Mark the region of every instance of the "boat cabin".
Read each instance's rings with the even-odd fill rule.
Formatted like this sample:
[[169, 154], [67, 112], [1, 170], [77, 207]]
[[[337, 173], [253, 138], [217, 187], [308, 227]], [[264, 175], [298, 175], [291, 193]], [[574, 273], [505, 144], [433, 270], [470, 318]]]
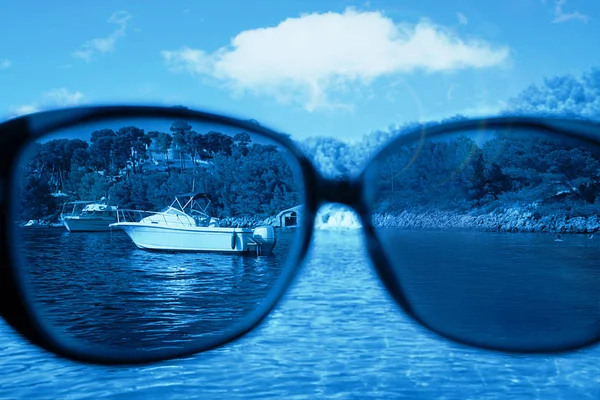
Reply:
[[110, 217], [116, 217], [117, 211], [117, 206], [110, 206], [103, 204], [87, 204], [83, 209], [81, 213], [82, 216], [87, 216]]
[[64, 203], [62, 211], [62, 217], [107, 217], [116, 218], [118, 206], [106, 204], [104, 201], [101, 203], [97, 203], [93, 201], [74, 201], [70, 202]]

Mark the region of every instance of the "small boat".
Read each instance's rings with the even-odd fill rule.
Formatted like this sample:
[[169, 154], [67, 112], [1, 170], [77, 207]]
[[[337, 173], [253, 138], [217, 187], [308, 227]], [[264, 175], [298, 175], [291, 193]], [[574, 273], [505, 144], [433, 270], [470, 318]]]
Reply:
[[[149, 250], [204, 252], [233, 253], [254, 253], [258, 255], [271, 253], [276, 243], [275, 231], [272, 226], [260, 226], [254, 229], [248, 228], [220, 227], [218, 219], [212, 217], [206, 212], [211, 202], [210, 196], [204, 193], [178, 195], [169, 206], [159, 212], [120, 209], [117, 213], [117, 222], [109, 225], [113, 228], [120, 228], [129, 236], [138, 248]], [[207, 204], [203, 208], [199, 206], [199, 199], [205, 200]]]
[[39, 229], [58, 228], [62, 228], [64, 225], [62, 221], [58, 223], [52, 223], [42, 220], [29, 220], [28, 222], [23, 224], [23, 223], [16, 222], [16, 225], [24, 228], [31, 229]]
[[63, 209], [61, 215], [61, 219], [65, 227], [71, 232], [93, 232], [110, 231], [110, 224], [117, 222], [117, 211], [118, 207], [115, 205], [110, 205], [103, 196], [100, 202], [88, 201], [78, 201], [68, 202], [63, 205]]

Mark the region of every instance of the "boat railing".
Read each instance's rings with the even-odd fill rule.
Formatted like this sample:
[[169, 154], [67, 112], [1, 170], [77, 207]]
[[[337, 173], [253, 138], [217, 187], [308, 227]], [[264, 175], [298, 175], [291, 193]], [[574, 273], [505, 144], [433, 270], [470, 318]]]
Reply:
[[175, 214], [160, 212], [135, 210], [131, 209], [119, 209], [117, 212], [117, 223], [147, 223], [148, 225], [152, 225], [156, 224], [170, 226], [184, 226], [189, 227], [196, 226], [200, 223], [197, 219], [186, 214]]

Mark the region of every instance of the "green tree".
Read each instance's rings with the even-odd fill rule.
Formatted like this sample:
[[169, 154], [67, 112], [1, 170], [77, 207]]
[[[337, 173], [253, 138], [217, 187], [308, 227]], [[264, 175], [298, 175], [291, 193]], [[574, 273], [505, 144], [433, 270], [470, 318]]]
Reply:
[[102, 130], [92, 131], [91, 136], [89, 149], [91, 166], [96, 170], [101, 171], [105, 171], [111, 174], [115, 166], [113, 154], [113, 150], [115, 146], [116, 134], [112, 129], [100, 129]]
[[190, 154], [190, 142], [189, 138], [192, 130], [192, 126], [186, 121], [178, 120], [179, 121], [174, 121], [170, 127], [170, 130], [172, 134], [172, 140], [176, 147], [177, 152], [178, 150], [180, 161], [180, 166], [182, 170], [185, 168], [185, 164], [184, 160], [186, 155]]
[[81, 200], [97, 200], [108, 196], [111, 183], [108, 178], [96, 172], [90, 172], [82, 175], [77, 185], [77, 194]]
[[172, 136], [170, 134], [158, 131], [152, 131], [147, 133], [148, 135], [156, 147], [157, 151], [161, 152], [164, 156], [167, 169], [167, 173], [170, 174], [169, 159], [169, 153], [173, 140]]
[[30, 174], [25, 177], [22, 186], [20, 196], [21, 201], [20, 218], [24, 220], [37, 219], [42, 219], [53, 214], [57, 213], [57, 206], [56, 199], [51, 195], [52, 190], [46, 175], [39, 176], [35, 174]]
[[136, 174], [141, 167], [141, 161], [148, 158], [147, 150], [151, 143], [151, 139], [144, 131], [144, 130], [134, 126], [121, 127], [117, 132], [117, 138], [116, 138], [114, 151], [118, 161], [119, 168], [124, 168], [127, 166], [127, 162], [131, 162], [133, 173]]

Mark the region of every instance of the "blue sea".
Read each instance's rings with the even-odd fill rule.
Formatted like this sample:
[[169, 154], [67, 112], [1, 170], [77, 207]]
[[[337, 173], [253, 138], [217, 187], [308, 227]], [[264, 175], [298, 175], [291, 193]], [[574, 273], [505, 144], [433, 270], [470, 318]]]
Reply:
[[600, 399], [600, 345], [570, 354], [534, 356], [511, 355], [476, 349], [448, 341], [418, 325], [401, 312], [378, 281], [364, 250], [363, 239], [359, 230], [317, 230], [308, 260], [294, 284], [277, 308], [258, 329], [238, 341], [212, 351], [187, 358], [138, 367], [110, 367], [81, 364], [56, 357], [25, 342], [5, 324], [1, 324], [0, 399], [188, 399], [256, 399], [271, 398], [302, 399], [495, 399]]

